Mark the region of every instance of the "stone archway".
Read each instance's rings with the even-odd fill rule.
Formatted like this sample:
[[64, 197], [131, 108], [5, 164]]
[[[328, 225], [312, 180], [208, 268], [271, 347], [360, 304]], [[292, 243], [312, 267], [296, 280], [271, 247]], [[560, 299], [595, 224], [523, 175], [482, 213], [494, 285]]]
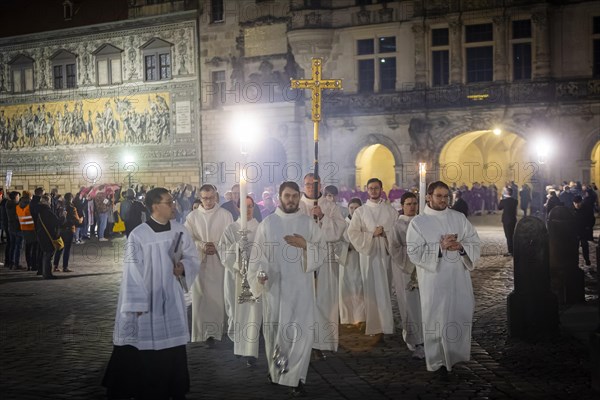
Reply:
[[532, 156], [526, 140], [518, 134], [508, 131], [503, 131], [496, 135], [490, 130], [476, 130], [461, 133], [448, 140], [439, 152], [438, 158], [439, 162], [439, 178], [449, 184], [455, 183], [460, 186], [464, 182], [470, 187], [474, 182], [493, 183], [500, 187], [507, 181], [514, 181], [520, 186], [525, 183], [536, 179], [540, 166]]
[[[384, 189], [387, 193], [394, 184], [402, 185], [402, 160], [398, 146], [394, 141], [385, 135], [377, 134], [370, 134], [349, 149], [344, 159], [347, 163], [344, 168], [348, 177], [348, 186], [351, 187], [359, 186], [364, 179], [363, 187], [371, 176], [365, 177], [366, 175], [370, 174], [381, 175], [377, 177], [382, 180], [384, 184]], [[361, 165], [365, 165], [367, 159], [377, 163], [376, 157], [383, 157], [382, 161], [373, 168], [369, 168], [368, 171], [362, 169]], [[384, 180], [382, 176], [386, 177]]]
[[[596, 185], [600, 185], [600, 141], [598, 141], [593, 148], [591, 152], [591, 156], [590, 175], [588, 183], [595, 183]], [[585, 176], [584, 179], [585, 181]]]

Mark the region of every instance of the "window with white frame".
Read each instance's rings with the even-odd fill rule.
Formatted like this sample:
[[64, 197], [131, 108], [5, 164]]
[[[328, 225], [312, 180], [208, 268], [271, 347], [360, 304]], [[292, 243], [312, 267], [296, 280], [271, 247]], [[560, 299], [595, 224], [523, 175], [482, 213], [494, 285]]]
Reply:
[[94, 54], [96, 59], [97, 83], [99, 86], [106, 85], [122, 84], [122, 57], [121, 59], [122, 50], [109, 44], [105, 44], [98, 49]]
[[431, 74], [432, 86], [441, 86], [449, 84], [449, 28], [435, 28], [431, 30]]
[[142, 46], [142, 50], [144, 65], [144, 81], [153, 81], [168, 80], [172, 78], [172, 65], [171, 50], [172, 44], [160, 39], [156, 38]]
[[361, 39], [356, 41], [358, 92], [363, 93], [384, 92], [395, 91], [396, 87], [396, 53], [397, 49], [395, 36], [383, 36], [375, 38]]
[[531, 19], [526, 19], [524, 20], [516, 20], [512, 21], [512, 31], [511, 35], [512, 55], [513, 81], [530, 80], [532, 76], [532, 40]]
[[465, 25], [465, 49], [466, 71], [466, 79], [467, 83], [485, 82], [489, 82], [493, 81], [493, 23], [484, 23], [486, 24]]
[[19, 55], [9, 62], [11, 74], [12, 88], [12, 93], [19, 93], [32, 92], [34, 89], [34, 81], [33, 68], [34, 64], [33, 59], [23, 55]]
[[75, 88], [77, 85], [76, 55], [65, 50], [60, 50], [51, 57], [53, 76], [53, 89], [60, 89]]

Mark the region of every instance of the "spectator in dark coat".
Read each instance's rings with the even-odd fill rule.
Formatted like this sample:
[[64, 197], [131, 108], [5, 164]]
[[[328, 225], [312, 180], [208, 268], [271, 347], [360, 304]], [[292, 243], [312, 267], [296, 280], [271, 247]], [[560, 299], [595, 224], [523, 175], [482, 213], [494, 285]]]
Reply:
[[595, 217], [593, 209], [579, 194], [573, 197], [573, 203], [577, 224], [577, 230], [579, 242], [582, 249], [582, 254], [586, 265], [591, 265], [589, 253], [589, 246], [588, 241], [593, 239], [593, 227], [595, 223]]
[[468, 205], [465, 200], [462, 199], [462, 193], [459, 189], [455, 193], [455, 200], [451, 208], [456, 211], [463, 213], [467, 218], [468, 216]]
[[38, 222], [36, 225], [36, 232], [38, 239], [40, 248], [42, 252], [42, 272], [44, 279], [54, 279], [56, 278], [52, 273], [52, 258], [55, 252], [55, 249], [52, 240], [56, 240], [60, 237], [59, 232], [60, 225], [58, 219], [51, 210], [51, 200], [49, 195], [43, 195], [39, 201], [38, 212]]
[[8, 232], [8, 221], [6, 211], [6, 204], [8, 201], [8, 194], [0, 199], [0, 217], [2, 229], [2, 233], [6, 239], [4, 259], [4, 265], [6, 268], [10, 267], [11, 262], [10, 249], [10, 236]]
[[[34, 194], [31, 200], [30, 205], [30, 210], [36, 229], [34, 232], [36, 232], [36, 238], [37, 238], [37, 224], [39, 223], [38, 218], [39, 203], [41, 198], [45, 191], [43, 187], [38, 187], [34, 190]], [[39, 245], [39, 240], [38, 238], [34, 244], [34, 249], [31, 250], [34, 255], [35, 253], [35, 260], [31, 270], [37, 271], [37, 275], [42, 275], [42, 261], [43, 253]]]
[[553, 190], [549, 192], [549, 196], [548, 199], [544, 205], [544, 207], [546, 211], [546, 216], [548, 216], [553, 208], [560, 205], [564, 205], [563, 204], [557, 196], [555, 190], [554, 192]]
[[517, 220], [517, 213], [518, 201], [513, 196], [513, 191], [512, 187], [506, 187], [506, 195], [500, 202], [498, 206], [498, 210], [503, 210], [502, 218], [502, 222], [507, 243], [508, 252], [504, 254], [505, 257], [513, 255], [513, 240], [514, 232]]
[[527, 216], [532, 197], [531, 195], [531, 191], [528, 185], [527, 184], [523, 184], [519, 193], [520, 201], [520, 207], [523, 211], [524, 212], [524, 216]]
[[83, 222], [83, 217], [80, 217], [72, 201], [73, 197], [72, 193], [66, 193], [64, 196], [64, 205], [62, 214], [58, 216], [60, 224], [60, 235], [63, 239], [65, 247], [63, 249], [55, 251], [54, 260], [54, 273], [59, 271], [58, 265], [62, 254], [63, 257], [62, 268], [62, 272], [72, 272], [68, 267], [70, 257], [71, 247], [74, 239], [74, 235], [77, 226]]
[[16, 191], [12, 191], [9, 195], [9, 201], [5, 204], [8, 226], [8, 232], [10, 237], [9, 262], [8, 269], [24, 269], [20, 264], [20, 256], [23, 239], [21, 232], [19, 220], [16, 212], [16, 208], [20, 200], [20, 193]]

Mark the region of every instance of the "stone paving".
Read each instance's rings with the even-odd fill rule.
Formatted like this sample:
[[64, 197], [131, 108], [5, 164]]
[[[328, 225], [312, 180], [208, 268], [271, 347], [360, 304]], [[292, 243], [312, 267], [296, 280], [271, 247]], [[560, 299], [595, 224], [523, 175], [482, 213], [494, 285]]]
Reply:
[[[589, 367], [590, 359], [587, 344], [573, 337], [566, 326], [562, 326], [560, 334], [530, 342], [507, 339], [506, 297], [512, 289], [512, 258], [501, 257], [505, 250], [501, 226], [483, 219], [475, 221], [484, 244], [482, 261], [472, 274], [476, 300], [471, 361], [457, 365], [446, 380], [426, 371], [424, 361], [413, 360], [399, 334], [386, 335], [384, 344], [379, 344], [353, 327], [340, 327], [340, 351], [328, 354], [326, 360], [312, 360], [305, 386], [310, 399], [591, 399], [599, 396], [590, 389]], [[105, 399], [100, 382], [112, 349], [111, 337], [121, 271], [123, 237], [107, 243], [90, 242], [75, 247], [71, 263], [72, 274], [57, 273], [60, 279], [47, 281], [31, 272], [0, 269], [0, 396], [3, 400], [52, 399]], [[267, 384], [266, 361], [262, 345], [260, 358], [255, 368], [247, 368], [244, 360], [232, 356], [232, 342], [225, 340], [211, 350], [202, 344], [194, 343], [187, 345], [192, 386], [188, 399], [279, 399], [289, 397], [287, 388]], [[586, 306], [588, 311], [597, 307], [596, 270], [587, 268]]]

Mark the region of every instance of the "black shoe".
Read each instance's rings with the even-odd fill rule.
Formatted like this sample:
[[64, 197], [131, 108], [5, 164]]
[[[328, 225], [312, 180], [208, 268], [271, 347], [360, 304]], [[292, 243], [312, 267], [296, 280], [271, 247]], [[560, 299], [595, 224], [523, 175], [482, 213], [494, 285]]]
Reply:
[[433, 372], [434, 376], [438, 379], [446, 381], [449, 380], [448, 371], [446, 367], [444, 365], [437, 370]]
[[215, 339], [213, 337], [209, 337], [206, 341], [208, 348], [215, 348]]
[[267, 375], [268, 382], [273, 385], [277, 385], [277, 384], [275, 381], [274, 383], [271, 377], [269, 372]]
[[67, 268], [66, 268], [62, 270], [62, 272], [69, 273], [69, 272], [73, 272], [73, 271]]
[[294, 397], [304, 397], [307, 395], [304, 385], [300, 380], [297, 386], [291, 389], [291, 395]]
[[252, 368], [256, 366], [257, 359], [254, 357], [248, 356], [250, 357], [245, 357], [246, 359], [246, 366], [250, 368]]

